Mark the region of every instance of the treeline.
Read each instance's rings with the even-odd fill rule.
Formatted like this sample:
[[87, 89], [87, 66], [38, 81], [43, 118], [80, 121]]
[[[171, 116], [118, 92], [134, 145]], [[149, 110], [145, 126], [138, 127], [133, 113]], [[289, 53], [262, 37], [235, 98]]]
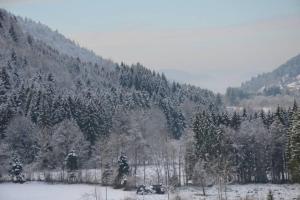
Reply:
[[7, 116], [1, 124], [0, 134], [4, 134], [5, 127], [16, 113], [20, 113], [41, 127], [47, 126], [51, 127], [65, 119], [73, 119], [84, 133], [91, 144], [98, 135], [106, 135], [111, 131], [113, 118], [119, 110], [131, 111], [137, 109], [147, 110], [158, 107], [164, 114], [167, 121], [168, 131], [174, 138], [179, 139], [188, 125], [190, 116], [184, 115], [185, 111], [181, 104], [186, 103], [193, 107], [205, 107], [216, 110], [223, 106], [222, 103], [216, 104], [219, 98], [211, 91], [188, 85], [168, 81], [165, 75], [150, 70], [138, 63], [130, 66], [122, 63], [120, 65], [104, 59], [97, 63], [85, 62], [78, 58], [66, 55], [29, 35], [19, 24], [18, 18], [0, 9], [0, 40], [3, 46], [0, 50], [0, 66], [5, 84], [5, 88], [1, 91], [7, 98], [3, 105], [3, 116]]
[[217, 177], [219, 181], [226, 183], [230, 182], [247, 183], [265, 183], [270, 182], [275, 183], [300, 182], [300, 135], [299, 122], [300, 112], [295, 101], [293, 108], [285, 109], [278, 107], [276, 112], [255, 112], [249, 115], [244, 108], [243, 113], [234, 112], [230, 117], [227, 113], [219, 114], [211, 114], [206, 112], [200, 113], [195, 116], [193, 127], [193, 139], [187, 147], [186, 156], [187, 173], [189, 178], [200, 184], [204, 184], [205, 176], [213, 175]]
[[[135, 64], [130, 66], [123, 63], [117, 64], [103, 59], [100, 63], [85, 62], [77, 58], [64, 54], [31, 36], [22, 30], [16, 17], [0, 9], [0, 119], [0, 160], [3, 174], [7, 171], [11, 156], [15, 153], [24, 165], [25, 169], [32, 168], [36, 170], [57, 169], [62, 169], [65, 155], [73, 149], [78, 152], [80, 168], [91, 168], [100, 167], [105, 160], [109, 159], [113, 163], [123, 149], [131, 153], [130, 158], [134, 158], [136, 165], [144, 160], [141, 149], [150, 149], [155, 137], [166, 137], [179, 140], [189, 128], [194, 110], [208, 110], [216, 112], [223, 109], [223, 103], [220, 95], [216, 95], [212, 92], [198, 87], [168, 81], [165, 75], [152, 71], [139, 64]], [[105, 152], [106, 144], [110, 144], [113, 147]]]

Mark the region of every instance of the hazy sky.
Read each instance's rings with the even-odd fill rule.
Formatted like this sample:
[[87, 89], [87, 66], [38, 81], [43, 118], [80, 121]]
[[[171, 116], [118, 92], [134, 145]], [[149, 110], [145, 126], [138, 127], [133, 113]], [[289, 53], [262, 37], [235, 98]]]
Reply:
[[169, 78], [193, 84], [223, 93], [227, 86], [238, 86], [242, 82], [259, 73], [271, 71], [290, 58], [300, 53], [300, 0], [0, 0], [0, 6], [18, 15], [28, 17], [43, 23], [73, 39], [83, 46], [93, 50], [100, 55], [118, 62], [123, 61], [128, 64], [139, 62], [149, 68], [165, 72]]

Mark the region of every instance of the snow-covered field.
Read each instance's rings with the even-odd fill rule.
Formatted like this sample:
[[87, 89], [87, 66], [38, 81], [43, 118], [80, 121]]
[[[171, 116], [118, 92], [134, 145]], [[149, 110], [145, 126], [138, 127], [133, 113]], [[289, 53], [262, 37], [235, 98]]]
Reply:
[[[74, 184], [70, 185], [64, 184], [49, 184], [41, 182], [27, 182], [23, 184], [18, 184], [8, 183], [0, 184], [0, 199], [3, 200], [90, 200], [95, 199], [91, 197], [95, 195], [95, 191], [102, 200], [105, 195], [105, 187], [101, 187], [93, 185], [81, 184]], [[111, 188], [108, 188], [108, 195], [109, 193], [108, 199], [111, 200], [124, 199], [127, 195], [131, 195], [131, 192], [125, 192], [121, 190], [115, 190]]]
[[[25, 169], [23, 173], [27, 181], [39, 181], [54, 182], [58, 182], [62, 183], [67, 182], [68, 178], [68, 172], [60, 170], [44, 171], [34, 171], [34, 172], [29, 169]], [[145, 169], [146, 174], [145, 175], [145, 183], [149, 185], [163, 183], [164, 185], [166, 181], [164, 178], [166, 173], [164, 166], [147, 165]], [[82, 169], [76, 171], [75, 175], [78, 183], [86, 183], [101, 184], [101, 179], [102, 173], [101, 169]], [[137, 166], [137, 184], [139, 185], [144, 183], [144, 166]], [[10, 174], [1, 174], [0, 181], [6, 182], [11, 180]], [[181, 167], [181, 184], [184, 184], [185, 178], [185, 172], [183, 167]], [[176, 165], [171, 167], [169, 173], [173, 175], [173, 167], [178, 171], [180, 166]], [[117, 168], [112, 170], [117, 171]], [[158, 174], [160, 178], [158, 180]], [[48, 179], [48, 181], [45, 180]]]
[[[267, 195], [270, 189], [274, 196], [275, 200], [291, 200], [299, 198], [300, 200], [300, 184], [295, 184], [291, 185], [287, 184], [282, 185], [270, 184], [247, 184], [245, 185], [228, 185], [226, 195], [228, 200], [245, 200], [243, 199], [252, 200], [266, 200]], [[206, 198], [203, 197], [201, 190], [192, 188], [186, 189], [190, 192], [184, 191], [182, 192], [182, 196], [191, 194], [189, 199], [212, 200], [217, 199], [217, 187], [212, 187], [207, 189], [207, 194], [208, 194]], [[224, 193], [223, 196], [224, 198]]]
[[[105, 199], [105, 187], [92, 185], [78, 184], [69, 185], [59, 184], [50, 184], [39, 182], [29, 182], [22, 184], [4, 183], [0, 184], [0, 200], [97, 200], [101, 200]], [[300, 184], [289, 185], [259, 184], [250, 184], [246, 185], [232, 185], [227, 187], [227, 200], [239, 200], [242, 198], [265, 200], [269, 190], [272, 190], [275, 198], [275, 200], [293, 200], [300, 196]], [[170, 195], [170, 199], [179, 194], [187, 200], [205, 200], [213, 200], [217, 199], [217, 188], [213, 187], [207, 189], [208, 196], [204, 198], [200, 189], [198, 188], [184, 188]], [[108, 200], [123, 200], [129, 197], [132, 199], [159, 200], [168, 200], [168, 195], [153, 195], [137, 196], [134, 191], [130, 191], [116, 190], [108, 187]], [[97, 198], [94, 196], [97, 195]]]

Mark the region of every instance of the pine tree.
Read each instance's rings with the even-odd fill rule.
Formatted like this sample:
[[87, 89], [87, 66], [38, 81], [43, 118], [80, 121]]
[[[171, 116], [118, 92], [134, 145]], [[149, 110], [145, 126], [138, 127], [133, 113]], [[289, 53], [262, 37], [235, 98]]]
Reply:
[[12, 162], [11, 160], [10, 165], [9, 173], [12, 178], [13, 182], [18, 183], [23, 183], [25, 180], [25, 178], [23, 174], [22, 175], [23, 170], [23, 166], [20, 160], [17, 155], [14, 154], [12, 158]]
[[300, 112], [298, 111], [294, 114], [290, 129], [289, 128], [288, 145], [289, 145], [288, 150], [289, 159], [288, 161], [288, 165], [291, 176], [291, 180], [294, 182], [300, 182]]
[[8, 99], [9, 99], [8, 94], [8, 93], [11, 88], [11, 86], [8, 73], [7, 72], [5, 67], [3, 67], [0, 72], [0, 105], [4, 103], [7, 103]]
[[2, 139], [6, 137], [6, 135], [5, 131], [10, 122], [14, 115], [14, 112], [13, 111], [8, 104], [5, 104], [0, 106], [0, 139]]
[[[103, 107], [100, 102], [99, 102], [94, 99], [77, 99], [75, 102], [71, 101], [71, 108], [73, 117], [77, 123], [81, 130], [85, 135], [85, 136], [88, 142], [89, 141], [92, 147], [99, 138], [107, 136], [109, 132], [109, 130], [111, 126], [111, 118], [110, 116]], [[86, 101], [88, 102], [84, 104], [85, 100]]]
[[297, 112], [293, 112], [293, 110], [289, 108], [288, 117], [288, 131], [286, 133], [286, 157], [288, 162], [290, 158], [290, 143], [291, 139], [290, 136], [292, 129], [292, 127], [294, 116], [296, 113]]
[[257, 119], [258, 117], [258, 113], [256, 112], [254, 112], [253, 117], [253, 119]]
[[266, 118], [264, 110], [261, 110], [259, 114], [259, 116], [264, 124], [265, 124]]
[[13, 25], [11, 25], [9, 29], [9, 33], [11, 37], [14, 42], [18, 42], [18, 38], [17, 34]]
[[53, 113], [52, 106], [53, 102], [52, 96], [46, 93], [44, 93], [43, 95], [42, 93], [40, 105], [38, 118], [37, 119], [37, 123], [40, 127], [44, 128], [48, 128], [48, 129], [52, 127], [53, 125], [52, 117]]
[[72, 150], [67, 156], [65, 160], [66, 164], [66, 168], [70, 171], [73, 171], [78, 169], [78, 157], [74, 150]]
[[68, 107], [67, 107], [65, 99], [64, 99], [60, 96], [59, 96], [54, 100], [53, 104], [53, 108], [52, 106], [53, 111], [51, 116], [52, 118], [51, 120], [53, 125], [57, 124], [61, 122], [66, 119], [70, 119], [70, 116], [68, 111]]
[[268, 111], [268, 114], [266, 115], [265, 124], [268, 129], [270, 128], [271, 124], [272, 124], [274, 119], [272, 118], [274, 118], [273, 113], [270, 112], [272, 111]]
[[123, 176], [124, 175], [128, 175], [129, 173], [129, 167], [127, 159], [127, 156], [124, 154], [122, 154], [119, 159], [118, 161], [119, 167], [118, 171], [119, 175]]
[[220, 122], [221, 120], [221, 124], [226, 125], [224, 126], [229, 126], [230, 124], [230, 120], [227, 112], [223, 112], [225, 113], [222, 113], [221, 118]]
[[221, 130], [217, 127], [214, 124], [212, 120], [204, 111], [202, 114], [197, 114], [194, 121], [193, 126], [194, 137], [195, 143], [195, 152], [198, 158], [199, 158], [207, 162], [208, 161], [214, 159], [220, 152], [219, 153], [219, 148], [221, 137], [220, 138], [221, 132]]
[[248, 119], [248, 115], [246, 110], [247, 109], [243, 108], [242, 115], [243, 120], [244, 120]]
[[270, 157], [271, 161], [271, 165], [270, 167], [271, 169], [272, 181], [278, 183], [281, 181], [284, 181], [285, 177], [284, 178], [285, 170], [285, 145], [286, 137], [285, 132], [286, 134], [286, 129], [282, 123], [278, 114], [276, 116], [273, 123], [272, 123], [270, 127], [271, 137], [271, 153]]
[[118, 174], [116, 178], [115, 179], [115, 186], [116, 188], [120, 188], [125, 186], [127, 181], [127, 177], [129, 174], [129, 167], [127, 159], [127, 157], [123, 152], [118, 161], [119, 166], [118, 170]]
[[298, 110], [298, 106], [296, 100], [294, 100], [292, 111], [294, 112]]
[[183, 115], [180, 110], [175, 107], [177, 106], [174, 106], [172, 100], [169, 98], [163, 98], [159, 103], [159, 104], [165, 115], [167, 120], [168, 126], [169, 129], [175, 139], [179, 139], [183, 133], [184, 130], [186, 126], [185, 119]]
[[38, 123], [41, 111], [41, 104], [42, 92], [40, 91], [36, 92], [38, 93], [34, 92], [32, 93], [32, 97], [33, 97], [31, 101], [32, 107], [31, 105], [30, 113], [30, 117], [32, 121], [33, 122], [37, 124]]
[[240, 115], [236, 112], [234, 112], [230, 122], [231, 129], [232, 127], [234, 130], [238, 130], [240, 126], [241, 122], [241, 120]]
[[10, 79], [5, 67], [3, 67], [0, 72], [0, 138], [4, 138], [5, 136], [4, 132], [8, 125], [14, 114], [14, 113], [9, 101], [10, 100], [10, 96], [9, 92], [11, 88]]

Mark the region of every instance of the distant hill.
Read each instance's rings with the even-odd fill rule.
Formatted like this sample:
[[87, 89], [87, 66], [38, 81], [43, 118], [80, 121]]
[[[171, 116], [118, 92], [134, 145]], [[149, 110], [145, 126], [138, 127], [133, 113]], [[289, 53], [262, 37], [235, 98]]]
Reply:
[[263, 74], [253, 78], [249, 81], [242, 84], [241, 89], [242, 89], [250, 93], [259, 93], [267, 95], [285, 94], [299, 91], [300, 87], [300, 55], [298, 55], [286, 61], [287, 62], [271, 72]]
[[[271, 72], [262, 74], [252, 78], [252, 79], [241, 84], [241, 87], [233, 88], [228, 88], [226, 92], [226, 98], [228, 103], [234, 105], [239, 104], [242, 100], [252, 99], [260, 97], [260, 101], [266, 101], [265, 105], [269, 103], [272, 104], [284, 103], [288, 99], [289, 103], [293, 98], [299, 98], [300, 94], [300, 55], [297, 55], [286, 62]], [[285, 101], [280, 102], [280, 98], [283, 98]], [[276, 101], [272, 100], [276, 99]]]

